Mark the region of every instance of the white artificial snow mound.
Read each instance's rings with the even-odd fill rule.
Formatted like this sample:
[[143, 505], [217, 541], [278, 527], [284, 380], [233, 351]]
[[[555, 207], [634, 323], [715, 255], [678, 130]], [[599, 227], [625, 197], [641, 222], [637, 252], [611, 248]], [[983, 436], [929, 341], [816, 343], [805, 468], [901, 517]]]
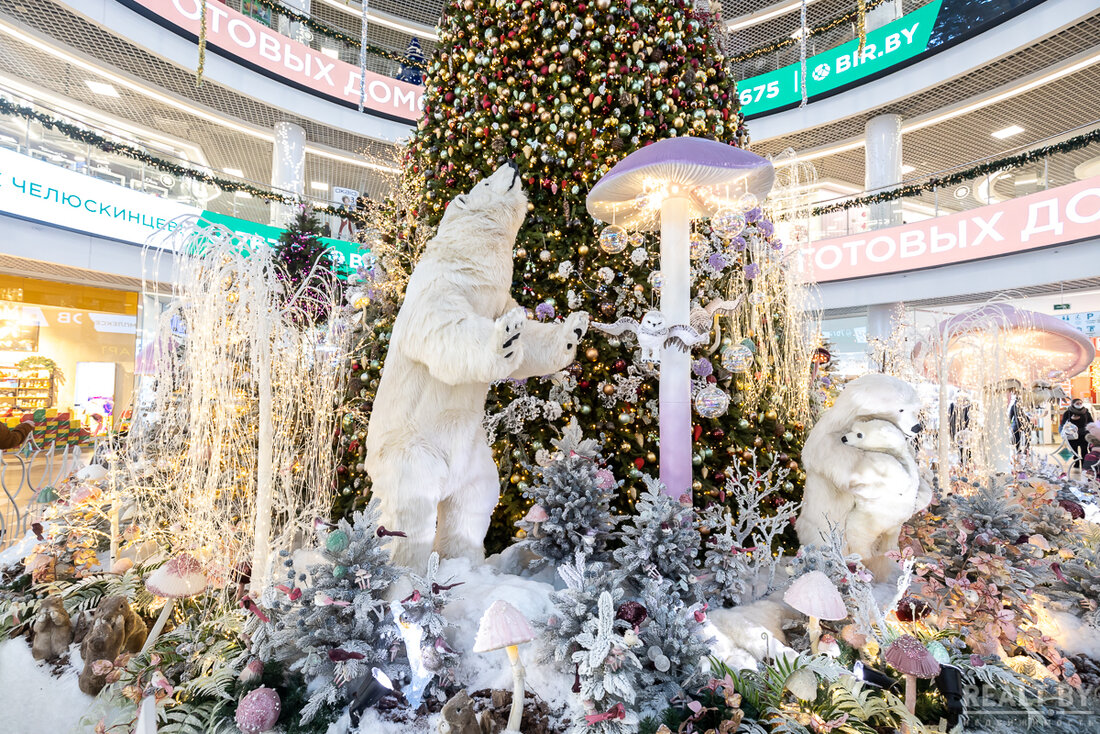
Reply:
[[24, 637], [0, 642], [0, 730], [7, 734], [38, 734], [43, 731], [58, 734], [81, 731], [79, 720], [88, 712], [95, 699], [79, 691], [76, 670], [70, 667], [59, 679], [50, 674], [49, 666], [35, 661]]
[[1082, 654], [1094, 658], [1100, 658], [1100, 629], [1086, 622], [1072, 613], [1053, 610], [1049, 610], [1049, 615], [1053, 625], [1053, 630], [1045, 625], [1043, 631], [1051, 636], [1056, 642], [1059, 647], [1069, 655]]
[[[467, 559], [448, 559], [441, 562], [438, 578], [444, 583], [464, 582], [452, 592], [457, 598], [444, 610], [444, 615], [455, 628], [451, 645], [463, 655], [458, 678], [468, 690], [474, 691], [486, 688], [512, 690], [512, 672], [505, 652], [501, 650], [484, 653], [471, 652], [482, 614], [494, 601], [505, 600], [517, 608], [533, 625], [544, 622], [553, 611], [550, 595], [555, 590], [550, 584], [523, 577], [501, 574], [488, 565], [473, 565]], [[537, 635], [535, 640], [519, 648], [520, 657], [526, 669], [526, 690], [537, 694], [555, 710], [563, 710], [571, 697], [572, 677], [538, 661], [543, 653], [543, 647]]]
[[[28, 531], [24, 537], [18, 542], [13, 544], [0, 553], [0, 568], [2, 568], [21, 563], [25, 557], [31, 553], [35, 546], [39, 543], [34, 534]], [[47, 523], [43, 532], [49, 527]]]

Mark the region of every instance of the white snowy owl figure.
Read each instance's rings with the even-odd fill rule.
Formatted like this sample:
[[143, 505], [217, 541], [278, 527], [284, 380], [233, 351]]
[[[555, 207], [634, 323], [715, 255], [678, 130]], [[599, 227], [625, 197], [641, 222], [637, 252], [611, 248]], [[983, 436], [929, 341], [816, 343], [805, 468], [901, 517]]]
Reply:
[[659, 362], [662, 348], [667, 346], [687, 351], [692, 347], [706, 340], [706, 335], [699, 333], [690, 326], [677, 324], [669, 326], [663, 312], [652, 310], [644, 314], [640, 323], [629, 317], [620, 318], [612, 324], [593, 323], [592, 327], [604, 333], [615, 336], [628, 332], [635, 334], [638, 340], [641, 361], [653, 363]]

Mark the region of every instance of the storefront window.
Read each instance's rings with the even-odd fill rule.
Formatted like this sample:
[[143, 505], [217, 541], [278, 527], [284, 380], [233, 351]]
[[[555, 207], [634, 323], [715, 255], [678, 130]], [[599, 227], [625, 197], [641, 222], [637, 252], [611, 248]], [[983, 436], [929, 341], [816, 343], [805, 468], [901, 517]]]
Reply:
[[12, 424], [27, 414], [37, 414], [37, 422], [66, 413], [94, 434], [117, 426], [130, 407], [134, 381], [135, 347], [139, 294], [0, 274], [0, 416]]

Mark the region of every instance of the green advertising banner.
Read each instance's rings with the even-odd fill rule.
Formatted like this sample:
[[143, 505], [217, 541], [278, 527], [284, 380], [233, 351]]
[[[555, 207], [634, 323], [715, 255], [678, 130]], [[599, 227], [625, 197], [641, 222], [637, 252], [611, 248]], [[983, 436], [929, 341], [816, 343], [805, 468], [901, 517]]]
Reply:
[[[807, 78], [806, 89], [809, 98], [868, 76], [913, 57], [926, 50], [932, 30], [939, 13], [942, 0], [934, 1], [882, 27], [867, 33], [864, 49], [860, 53], [858, 38], [829, 51], [809, 57], [806, 61]], [[738, 85], [739, 95], [743, 113], [747, 116], [757, 115], [770, 110], [799, 103], [801, 99], [801, 64], [797, 62], [771, 72], [741, 80]]]
[[[202, 212], [201, 218], [211, 224], [217, 224], [235, 232], [245, 235], [257, 236], [274, 245], [284, 230], [276, 227], [213, 212], [208, 210]], [[333, 250], [343, 263], [353, 270], [363, 265], [363, 257], [368, 251], [358, 244], [337, 239], [323, 237], [319, 239]]]

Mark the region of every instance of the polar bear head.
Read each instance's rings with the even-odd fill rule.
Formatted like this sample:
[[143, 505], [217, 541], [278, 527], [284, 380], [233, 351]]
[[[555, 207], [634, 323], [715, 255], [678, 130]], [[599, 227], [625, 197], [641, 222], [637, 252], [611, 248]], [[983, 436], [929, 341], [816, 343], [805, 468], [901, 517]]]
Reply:
[[453, 235], [458, 243], [465, 249], [487, 241], [506, 243], [510, 254], [513, 243], [527, 211], [527, 199], [523, 189], [518, 169], [514, 163], [508, 162], [499, 167], [495, 172], [475, 185], [468, 193], [458, 195], [451, 200], [439, 225], [439, 232]]
[[883, 420], [860, 420], [853, 424], [850, 431], [841, 437], [841, 442], [858, 449], [874, 452], [888, 452], [895, 453], [905, 450], [907, 446], [907, 435], [892, 422]]
[[914, 435], [922, 430], [919, 414], [922, 406], [921, 400], [915, 388], [901, 380], [884, 374], [869, 374], [858, 378], [847, 384], [840, 394], [831, 410], [841, 420], [834, 425], [847, 426], [858, 420], [884, 420], [892, 423], [907, 435]]

